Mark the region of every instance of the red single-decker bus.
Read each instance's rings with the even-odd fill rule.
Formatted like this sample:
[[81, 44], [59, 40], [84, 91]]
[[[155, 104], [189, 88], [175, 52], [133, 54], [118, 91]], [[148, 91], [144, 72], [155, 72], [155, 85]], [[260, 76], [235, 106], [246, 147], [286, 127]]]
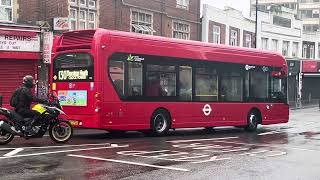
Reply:
[[287, 102], [287, 67], [285, 59], [280, 54], [252, 49], [181, 40], [132, 33], [99, 29], [67, 32], [62, 35], [54, 46], [54, 57], [51, 72], [52, 90], [57, 94], [64, 109], [73, 125], [77, 127], [103, 129], [110, 131], [117, 131], [138, 130], [151, 132], [157, 135], [162, 135], [167, 133], [169, 129], [181, 128], [229, 126], [243, 127], [249, 131], [255, 131], [258, 124], [268, 125], [288, 122], [289, 116], [289, 110]]

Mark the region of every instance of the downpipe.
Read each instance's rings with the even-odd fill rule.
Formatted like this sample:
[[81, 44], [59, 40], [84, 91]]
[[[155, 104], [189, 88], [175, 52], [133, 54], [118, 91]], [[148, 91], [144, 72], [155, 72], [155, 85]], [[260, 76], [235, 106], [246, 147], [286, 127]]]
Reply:
[[3, 121], [0, 121], [0, 129], [4, 129], [3, 130], [8, 132], [9, 133], [16, 135], [18, 135], [18, 132], [17, 132], [11, 128], [14, 128], [7, 123]]

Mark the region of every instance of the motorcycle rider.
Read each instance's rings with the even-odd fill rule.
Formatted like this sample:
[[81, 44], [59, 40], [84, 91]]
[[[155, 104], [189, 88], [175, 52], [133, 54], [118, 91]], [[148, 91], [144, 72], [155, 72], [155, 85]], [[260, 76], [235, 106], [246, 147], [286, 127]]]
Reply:
[[[33, 94], [31, 90], [35, 85], [34, 79], [33, 76], [29, 75], [26, 75], [23, 79], [23, 84], [21, 87], [16, 90], [18, 94], [17, 104], [15, 107], [15, 111], [22, 116], [24, 117], [22, 118], [30, 118], [34, 120], [41, 115], [40, 114], [40, 113], [31, 109], [31, 106], [32, 102], [45, 103], [49, 102], [47, 101], [39, 98], [34, 95]], [[22, 122], [19, 122], [20, 126]], [[29, 123], [28, 126], [30, 125]]]

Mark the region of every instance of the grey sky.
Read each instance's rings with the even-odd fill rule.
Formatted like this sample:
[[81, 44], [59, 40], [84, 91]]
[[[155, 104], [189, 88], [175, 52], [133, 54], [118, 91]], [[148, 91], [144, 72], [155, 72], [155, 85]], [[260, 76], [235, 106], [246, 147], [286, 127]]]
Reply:
[[218, 8], [222, 9], [227, 5], [232, 7], [243, 12], [243, 16], [244, 14], [247, 18], [249, 16], [250, 6], [250, 0], [201, 0], [202, 2], [202, 4], [208, 4]]

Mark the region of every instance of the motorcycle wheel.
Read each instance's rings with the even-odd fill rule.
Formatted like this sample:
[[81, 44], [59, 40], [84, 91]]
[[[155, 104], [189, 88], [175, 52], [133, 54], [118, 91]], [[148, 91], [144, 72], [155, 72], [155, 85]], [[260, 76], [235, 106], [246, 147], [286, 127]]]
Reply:
[[68, 141], [69, 141], [73, 134], [73, 129], [70, 123], [71, 122], [65, 121], [61, 121], [61, 120], [55, 123], [50, 125], [49, 130], [49, 134], [51, 139], [56, 142], [59, 143], [64, 143]]
[[[13, 140], [14, 136], [15, 135], [1, 129], [0, 130], [0, 145], [4, 145], [9, 143]], [[3, 122], [8, 122], [6, 121], [5, 121]]]

